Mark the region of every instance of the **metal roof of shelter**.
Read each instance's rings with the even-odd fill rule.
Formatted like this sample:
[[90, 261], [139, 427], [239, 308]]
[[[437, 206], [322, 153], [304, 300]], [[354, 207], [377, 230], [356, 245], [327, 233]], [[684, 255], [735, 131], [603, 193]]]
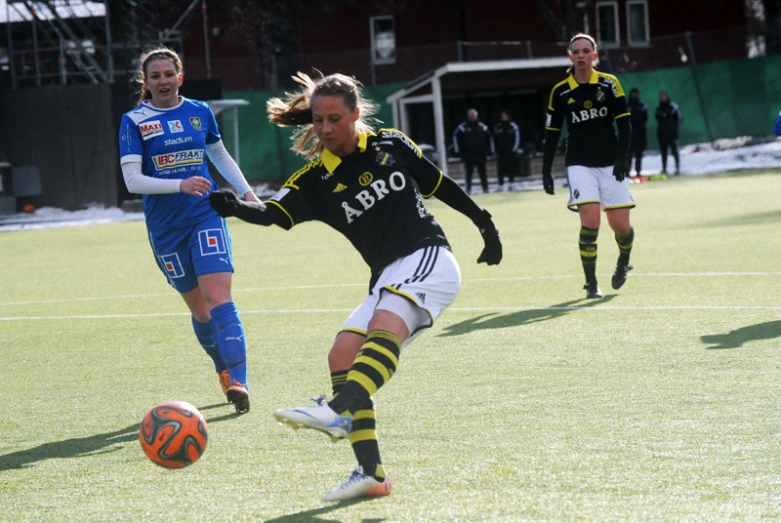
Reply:
[[[440, 169], [447, 174], [447, 168], [442, 98], [442, 77], [451, 74], [462, 74], [557, 68], [567, 68], [571, 63], [568, 56], [556, 57], [484, 61], [448, 63], [410, 82], [401, 89], [389, 95], [386, 99], [392, 106], [394, 127], [408, 134], [409, 130], [407, 119], [406, 105], [412, 103], [433, 103], [435, 130], [435, 145]], [[414, 94], [429, 85], [432, 92], [419, 95]]]

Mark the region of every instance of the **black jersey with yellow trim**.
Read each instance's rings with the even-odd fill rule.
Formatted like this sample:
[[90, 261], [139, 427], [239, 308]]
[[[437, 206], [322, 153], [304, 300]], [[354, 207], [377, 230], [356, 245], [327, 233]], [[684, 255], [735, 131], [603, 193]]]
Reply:
[[375, 133], [359, 133], [357, 150], [347, 156], [339, 157], [325, 149], [317, 161], [311, 162], [291, 176], [283, 186], [267, 203], [280, 208], [290, 222], [280, 224], [288, 229], [299, 223], [315, 220], [324, 222], [343, 234], [359, 252], [375, 274], [397, 259], [426, 246], [449, 246], [443, 230], [424, 206], [422, 199], [434, 196], [442, 181], [444, 174], [423, 155], [419, 147], [398, 129], [381, 129]]
[[546, 129], [552, 131], [561, 131], [566, 120], [568, 133], [566, 148], [566, 164], [593, 167], [602, 167], [615, 164], [617, 140], [613, 122], [618, 119], [630, 116], [624, 92], [619, 81], [615, 76], [594, 70], [588, 83], [579, 84], [572, 75], [555, 85], [550, 93], [546, 123]]

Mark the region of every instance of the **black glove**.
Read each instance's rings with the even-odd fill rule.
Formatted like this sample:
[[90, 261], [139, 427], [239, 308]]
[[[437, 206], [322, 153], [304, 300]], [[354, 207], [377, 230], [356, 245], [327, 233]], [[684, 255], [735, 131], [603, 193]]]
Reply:
[[477, 263], [485, 263], [488, 265], [498, 265], [502, 259], [503, 253], [502, 246], [498, 231], [488, 211], [482, 210], [480, 218], [475, 223], [478, 227], [485, 243], [485, 247], [478, 258]]
[[543, 183], [543, 187], [546, 193], [550, 195], [554, 195], [554, 184], [552, 174], [548, 172], [543, 171], [543, 178], [542, 176]]
[[228, 217], [236, 215], [240, 202], [237, 195], [233, 192], [229, 190], [220, 190], [209, 193], [209, 202], [211, 206], [217, 213], [220, 217]]
[[629, 167], [627, 159], [618, 157], [616, 161], [613, 168], [613, 175], [618, 182], [622, 182], [628, 175]]

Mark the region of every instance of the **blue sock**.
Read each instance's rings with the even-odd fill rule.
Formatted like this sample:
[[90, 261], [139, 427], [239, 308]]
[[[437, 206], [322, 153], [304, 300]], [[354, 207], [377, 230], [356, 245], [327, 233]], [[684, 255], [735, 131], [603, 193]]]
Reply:
[[219, 350], [231, 377], [232, 382], [237, 381], [246, 386], [247, 380], [246, 348], [245, 333], [235, 306], [234, 302], [228, 302], [214, 308], [210, 311], [212, 318], [212, 323], [216, 328], [216, 336]]
[[206, 353], [210, 356], [214, 363], [217, 374], [226, 369], [226, 367], [219, 349], [216, 337], [217, 332], [212, 322], [204, 323], [198, 322], [193, 316], [192, 323], [196, 337]]

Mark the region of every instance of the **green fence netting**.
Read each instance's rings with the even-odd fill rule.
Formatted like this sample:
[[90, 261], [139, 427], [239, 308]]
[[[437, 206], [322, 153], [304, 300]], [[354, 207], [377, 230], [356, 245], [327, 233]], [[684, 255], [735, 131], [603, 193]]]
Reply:
[[713, 62], [700, 65], [638, 73], [624, 73], [618, 77], [627, 93], [633, 87], [637, 87], [649, 109], [649, 121], [648, 126], [649, 148], [656, 149], [656, 123], [653, 115], [658, 102], [659, 90], [667, 90], [671, 99], [679, 105], [684, 116], [684, 121], [680, 128], [680, 144], [698, 143], [741, 136], [765, 136], [771, 134], [775, 120], [781, 105], [781, 63], [776, 56], [758, 58]]
[[[238, 108], [239, 128], [240, 166], [248, 180], [256, 182], [263, 181], [277, 181], [284, 180], [304, 165], [306, 160], [290, 151], [292, 129], [278, 127], [269, 123], [266, 111], [266, 101], [272, 97], [284, 95], [284, 91], [226, 91], [223, 95], [225, 99], [243, 99], [249, 101], [249, 105]], [[388, 95], [401, 88], [402, 84], [388, 84], [366, 87], [365, 94], [379, 105], [379, 109], [376, 118], [383, 122], [383, 126], [392, 126], [392, 116], [391, 107], [384, 101]], [[231, 116], [222, 117], [221, 132], [229, 150], [233, 151], [234, 140]]]
[[[627, 94], [632, 87], [637, 87], [649, 109], [649, 120], [647, 129], [649, 149], [657, 149], [655, 113], [659, 90], [666, 90], [674, 102], [679, 103], [685, 120], [680, 128], [680, 144], [698, 143], [741, 136], [764, 136], [772, 134], [773, 125], [781, 107], [781, 62], [776, 55], [757, 58], [723, 61], [645, 72], [620, 74], [619, 79]], [[251, 105], [239, 109], [241, 167], [248, 179], [254, 181], [282, 181], [302, 166], [306, 161], [290, 152], [290, 129], [275, 127], [268, 122], [266, 114], [266, 102], [270, 97], [282, 95], [282, 91], [232, 91], [224, 93], [224, 97], [246, 99]], [[381, 107], [377, 116], [387, 127], [392, 125], [391, 107], [384, 101], [388, 95], [401, 88], [403, 83], [367, 87], [366, 92]], [[222, 131], [229, 148], [233, 140], [229, 116], [222, 123]]]

